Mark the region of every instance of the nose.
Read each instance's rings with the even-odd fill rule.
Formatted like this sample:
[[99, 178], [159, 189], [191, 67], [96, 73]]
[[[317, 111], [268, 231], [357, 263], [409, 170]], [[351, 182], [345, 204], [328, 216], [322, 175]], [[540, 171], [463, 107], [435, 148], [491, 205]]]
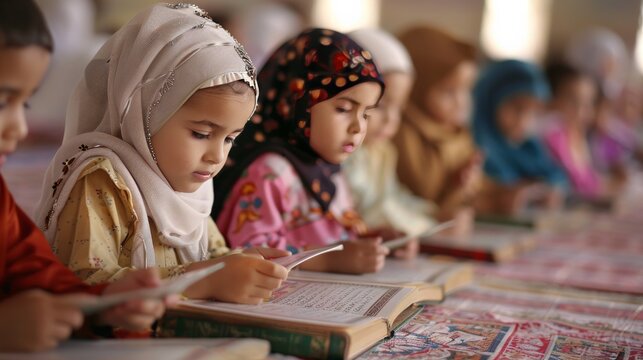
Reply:
[[204, 161], [214, 164], [219, 164], [225, 161], [226, 155], [225, 142], [222, 140], [218, 140], [211, 142], [208, 146], [207, 150], [204, 155]]
[[28, 129], [24, 109], [21, 105], [16, 110], [7, 112], [7, 117], [5, 122], [5, 126], [2, 127], [0, 135], [3, 141], [10, 142], [17, 142], [22, 140], [28, 135]]
[[350, 134], [358, 134], [365, 131], [366, 129], [366, 121], [363, 116], [365, 115], [362, 113], [356, 112], [355, 116], [352, 120], [349, 126], [348, 131]]

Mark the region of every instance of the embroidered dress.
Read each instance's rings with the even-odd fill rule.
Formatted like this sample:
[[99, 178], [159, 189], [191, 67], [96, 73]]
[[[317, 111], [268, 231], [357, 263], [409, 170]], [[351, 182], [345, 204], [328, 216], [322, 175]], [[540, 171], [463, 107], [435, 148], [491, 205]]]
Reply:
[[[233, 246], [265, 243], [269, 246], [298, 248], [310, 244], [326, 244], [345, 239], [363, 227], [355, 212], [349, 209], [350, 200], [342, 182], [339, 165], [326, 162], [310, 147], [310, 109], [316, 104], [329, 99], [343, 91], [364, 82], [375, 82], [384, 86], [369, 53], [344, 34], [324, 29], [310, 29], [284, 44], [270, 57], [258, 76], [260, 98], [256, 113], [238, 138], [225, 167], [214, 180], [215, 200], [212, 214], [227, 240]], [[310, 227], [293, 226], [292, 216], [299, 223], [308, 223], [305, 217], [316, 219]]]

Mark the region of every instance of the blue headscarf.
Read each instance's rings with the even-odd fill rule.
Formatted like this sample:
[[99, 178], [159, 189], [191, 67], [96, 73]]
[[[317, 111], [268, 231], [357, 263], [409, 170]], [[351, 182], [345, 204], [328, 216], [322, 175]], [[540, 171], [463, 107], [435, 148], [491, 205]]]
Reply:
[[506, 60], [491, 64], [483, 71], [474, 88], [473, 134], [476, 142], [485, 155], [484, 171], [489, 176], [502, 184], [513, 184], [521, 180], [532, 180], [543, 181], [553, 185], [566, 185], [566, 178], [561, 169], [556, 165], [548, 152], [537, 138], [529, 137], [519, 144], [511, 143], [506, 139], [497, 125], [497, 112], [499, 107], [508, 100], [521, 95], [529, 95], [543, 101], [549, 99], [549, 88], [542, 72], [534, 65], [526, 62], [515, 60]]

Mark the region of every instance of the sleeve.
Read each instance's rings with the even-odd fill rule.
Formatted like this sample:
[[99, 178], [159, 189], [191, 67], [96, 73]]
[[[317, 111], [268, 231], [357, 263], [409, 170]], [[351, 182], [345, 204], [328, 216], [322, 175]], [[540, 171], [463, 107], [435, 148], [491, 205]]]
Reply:
[[60, 259], [73, 271], [90, 284], [115, 280], [121, 277], [131, 268], [119, 265], [119, 258], [128, 235], [134, 228], [136, 219], [133, 211], [128, 208], [121, 195], [121, 190], [114, 183], [107, 171], [100, 169], [86, 169], [74, 186], [64, 207], [59, 216], [57, 229], [54, 240], [54, 250]]
[[213, 219], [209, 217], [208, 228], [208, 232], [209, 248], [210, 258], [216, 258], [227, 254], [231, 251], [226, 245], [225, 239], [217, 227]]
[[289, 246], [286, 234], [286, 224], [283, 216], [290, 210], [286, 200], [289, 196], [287, 189], [287, 182], [284, 178], [284, 172], [276, 172], [264, 163], [265, 156], [257, 159], [248, 167], [247, 174], [239, 179], [233, 188], [220, 215], [217, 219], [217, 223], [232, 248], [258, 246], [267, 246], [281, 249], [285, 249]]
[[56, 258], [43, 234], [15, 203], [6, 186], [4, 180], [0, 180], [1, 221], [2, 227], [2, 250], [0, 254], [0, 279], [2, 279], [2, 295], [10, 295], [26, 290], [38, 288], [54, 293], [86, 292], [95, 294], [99, 294], [104, 290], [104, 286], [98, 286], [92, 287], [85, 284]]

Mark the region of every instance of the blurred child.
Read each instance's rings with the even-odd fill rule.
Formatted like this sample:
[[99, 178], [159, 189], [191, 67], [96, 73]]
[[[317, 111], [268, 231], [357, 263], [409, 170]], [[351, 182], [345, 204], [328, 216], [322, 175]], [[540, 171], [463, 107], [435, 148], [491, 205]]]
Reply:
[[485, 177], [476, 205], [479, 212], [489, 214], [520, 215], [532, 207], [557, 208], [562, 204], [563, 189], [566, 185], [566, 179], [564, 174], [538, 139], [531, 132], [544, 103], [549, 97], [549, 89], [544, 76], [540, 70], [532, 64], [516, 60], [506, 60], [490, 64], [480, 76], [474, 89], [474, 103], [473, 128], [475, 140], [485, 155], [484, 169]]
[[111, 281], [136, 268], [158, 267], [162, 277], [170, 277], [220, 261], [227, 263], [225, 268], [192, 286], [184, 294], [190, 297], [255, 304], [268, 297], [287, 275], [286, 269], [259, 256], [239, 254], [224, 256], [229, 250], [209, 215], [213, 199], [211, 179], [222, 168], [232, 144], [255, 109], [257, 89], [254, 68], [240, 44], [196, 6], [183, 4], [154, 6], [142, 12], [110, 38], [89, 64], [68, 108], [64, 141], [47, 171], [38, 219], [59, 258], [89, 283]]
[[230, 160], [219, 177], [215, 178], [215, 203], [212, 214], [231, 246], [264, 245], [275, 248], [297, 250], [318, 247], [342, 240], [346, 248], [342, 251], [320, 256], [303, 264], [302, 269], [355, 273], [375, 272], [382, 267], [388, 250], [381, 245], [381, 238], [359, 239], [358, 233], [363, 230], [363, 224], [353, 208], [348, 188], [340, 172], [340, 166], [362, 143], [366, 130], [367, 118], [376, 106], [383, 92], [383, 83], [368, 51], [364, 50], [344, 34], [324, 29], [310, 29], [282, 45], [269, 59], [259, 74], [261, 95], [257, 111], [240, 137], [230, 155]]
[[[77, 303], [85, 297], [131, 290], [141, 287], [153, 287], [159, 284], [158, 275], [153, 271], [137, 271], [110, 285], [87, 286], [55, 258], [42, 233], [15, 203], [4, 181], [0, 175], [0, 320], [0, 352], [11, 351], [38, 351], [54, 347], [82, 325], [83, 315]], [[28, 134], [25, 113], [27, 102], [39, 85], [48, 67], [53, 46], [52, 38], [42, 15], [32, 0], [7, 0], [0, 3], [0, 166], [5, 162], [6, 158]], [[164, 306], [160, 301], [133, 301], [101, 314], [87, 325], [105, 324], [133, 329], [141, 329], [149, 327], [155, 319], [161, 316]]]
[[415, 83], [411, 91], [410, 100], [405, 109], [399, 131], [393, 140], [399, 152], [398, 173], [401, 182], [408, 186], [412, 192], [436, 204], [439, 209], [436, 215], [439, 220], [457, 219], [456, 233], [465, 234], [469, 232], [473, 218], [471, 203], [475, 194], [480, 172], [480, 154], [476, 151], [467, 123], [471, 109], [471, 92], [476, 73], [475, 54], [474, 48], [436, 29], [428, 27], [416, 27], [401, 35], [400, 39], [410, 53], [416, 73]]
[[547, 69], [547, 75], [552, 92], [552, 97], [550, 101], [551, 117], [551, 127], [546, 130], [544, 137], [545, 143], [555, 159], [566, 174], [571, 186], [571, 190], [582, 197], [591, 198], [598, 198], [603, 192], [603, 187], [599, 173], [595, 170], [592, 160], [588, 142], [589, 127], [595, 115], [595, 110], [597, 94], [597, 86], [593, 79], [565, 64], [552, 64]]
[[397, 152], [391, 140], [399, 128], [401, 113], [407, 101], [413, 82], [414, 70], [408, 53], [401, 43], [390, 34], [378, 29], [361, 29], [348, 34], [357, 42], [371, 53], [386, 85], [386, 90], [376, 109], [370, 115], [363, 146], [353, 153], [343, 165], [342, 170], [346, 175], [357, 210], [369, 228], [382, 228], [391, 227], [408, 234], [418, 234], [432, 227], [435, 223], [429, 214], [434, 208], [431, 203], [412, 194], [409, 190], [399, 183], [396, 172], [397, 160]]

